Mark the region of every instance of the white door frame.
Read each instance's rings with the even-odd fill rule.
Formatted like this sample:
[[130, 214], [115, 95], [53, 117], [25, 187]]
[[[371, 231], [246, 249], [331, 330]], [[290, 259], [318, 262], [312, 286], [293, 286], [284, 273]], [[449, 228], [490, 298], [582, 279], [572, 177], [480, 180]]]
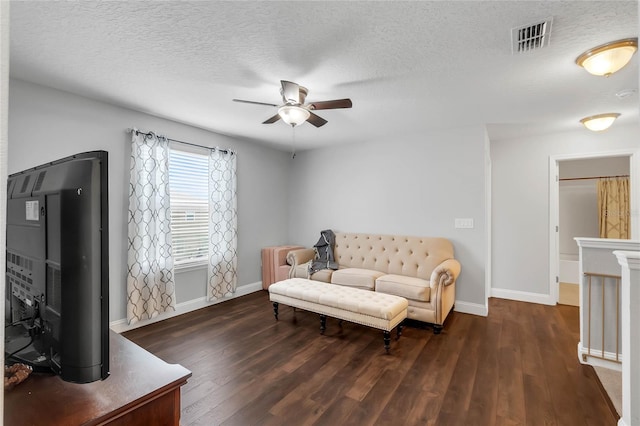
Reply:
[[[558, 170], [560, 161], [570, 160], [628, 156], [630, 164], [630, 206], [632, 218], [640, 216], [640, 185], [636, 184], [640, 171], [640, 149], [625, 149], [621, 150], [587, 153], [552, 155], [549, 158], [549, 267], [549, 280], [550, 298], [552, 302], [557, 303], [559, 290], [559, 251], [558, 240], [559, 212], [559, 181]], [[639, 222], [632, 220], [631, 233], [631, 239], [640, 241], [640, 226], [632, 226]]]

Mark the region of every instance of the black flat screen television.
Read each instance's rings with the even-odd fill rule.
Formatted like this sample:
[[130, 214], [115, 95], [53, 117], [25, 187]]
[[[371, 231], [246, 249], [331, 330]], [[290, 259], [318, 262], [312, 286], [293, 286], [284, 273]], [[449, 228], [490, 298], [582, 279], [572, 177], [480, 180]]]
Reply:
[[5, 342], [5, 363], [22, 362], [32, 366], [37, 371], [50, 371], [67, 381], [86, 384], [109, 376], [109, 338], [108, 313], [109, 309], [108, 240], [108, 153], [104, 151], [92, 151], [78, 154], [10, 175], [7, 190], [7, 236]]

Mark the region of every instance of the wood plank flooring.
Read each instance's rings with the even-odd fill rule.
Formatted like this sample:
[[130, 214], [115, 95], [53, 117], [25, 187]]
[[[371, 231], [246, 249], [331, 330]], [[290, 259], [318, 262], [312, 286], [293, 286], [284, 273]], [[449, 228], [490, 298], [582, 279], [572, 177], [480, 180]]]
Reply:
[[280, 321], [275, 321], [267, 292], [262, 291], [124, 333], [126, 337], [168, 362], [181, 364], [194, 374], [182, 391], [182, 425], [520, 425], [616, 425], [617, 419], [593, 369], [580, 364], [576, 352], [579, 333], [578, 307], [558, 305], [554, 307], [491, 298], [487, 318], [453, 312], [449, 317], [442, 334], [434, 336], [431, 329], [408, 325], [399, 341], [392, 340], [390, 355], [384, 353], [382, 331], [344, 322], [341, 329], [336, 320], [328, 318], [326, 335], [320, 335], [318, 315], [280, 305]]

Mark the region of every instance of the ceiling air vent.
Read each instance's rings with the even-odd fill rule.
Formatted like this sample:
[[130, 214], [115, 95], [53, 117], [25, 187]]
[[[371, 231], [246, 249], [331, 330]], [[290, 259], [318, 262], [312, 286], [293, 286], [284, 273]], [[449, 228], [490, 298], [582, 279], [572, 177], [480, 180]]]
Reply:
[[512, 29], [512, 54], [524, 53], [538, 50], [549, 45], [550, 39], [550, 35], [552, 24], [552, 18], [547, 19], [538, 23]]

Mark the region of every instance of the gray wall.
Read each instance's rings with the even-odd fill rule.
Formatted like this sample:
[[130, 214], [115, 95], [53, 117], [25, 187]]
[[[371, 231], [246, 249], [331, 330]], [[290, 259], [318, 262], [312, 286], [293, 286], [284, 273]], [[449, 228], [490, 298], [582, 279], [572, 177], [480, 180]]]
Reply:
[[567, 178], [593, 177], [596, 176], [611, 176], [629, 174], [629, 161], [628, 157], [617, 157], [612, 157], [569, 160], [560, 161], [559, 174], [560, 179]]
[[580, 181], [564, 181], [559, 183], [559, 226], [560, 230], [558, 235], [559, 253], [561, 257], [569, 255], [572, 258], [578, 259], [578, 247], [573, 237], [599, 237], [599, 225], [597, 200], [596, 181], [592, 180], [582, 180]]
[[[578, 127], [576, 131], [516, 140], [491, 141], [492, 169], [492, 288], [544, 295], [550, 295], [549, 282], [549, 232], [551, 224], [549, 218], [549, 158], [554, 155], [589, 154], [638, 149], [639, 124], [619, 126], [615, 125], [603, 133], [590, 132]], [[638, 212], [634, 212], [633, 220], [638, 221]]]
[[[18, 80], [11, 79], [9, 90], [9, 174], [83, 151], [104, 150], [109, 151], [110, 301], [110, 321], [126, 318], [126, 274], [128, 186], [129, 173], [130, 137], [124, 130], [134, 126], [142, 130], [152, 130], [171, 138], [208, 146], [218, 146], [235, 150], [238, 154], [238, 286], [253, 284], [260, 281], [260, 250], [263, 246], [287, 243], [288, 201], [287, 187], [291, 164], [289, 155], [283, 152], [149, 115]], [[200, 270], [176, 274], [176, 290], [178, 303], [206, 296], [205, 272]]]
[[[395, 139], [314, 150], [299, 153], [294, 160], [292, 178], [289, 231], [292, 243], [310, 246], [316, 242], [322, 229], [331, 229], [335, 231], [446, 237], [453, 242], [456, 254], [462, 265], [462, 271], [457, 287], [456, 301], [485, 305], [485, 264], [486, 260], [485, 205], [485, 151], [488, 147], [484, 126], [476, 126], [414, 135], [400, 135]], [[454, 218], [473, 218], [475, 227], [471, 229], [454, 229]]]

